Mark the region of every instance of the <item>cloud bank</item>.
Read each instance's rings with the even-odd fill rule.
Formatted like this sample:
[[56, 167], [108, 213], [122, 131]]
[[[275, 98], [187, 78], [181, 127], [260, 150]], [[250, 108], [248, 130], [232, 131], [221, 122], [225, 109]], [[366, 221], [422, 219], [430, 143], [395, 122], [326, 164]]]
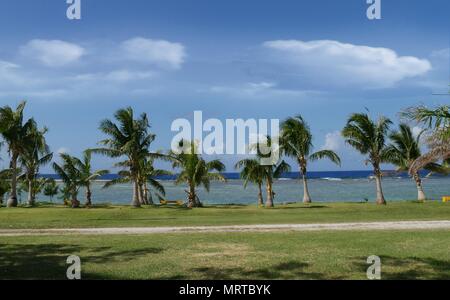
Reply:
[[386, 48], [355, 45], [331, 40], [318, 40], [305, 42], [300, 40], [276, 40], [264, 42], [263, 46], [271, 51], [271, 57], [275, 62], [288, 64], [302, 75], [336, 85], [363, 85], [367, 88], [382, 88], [391, 87], [403, 79], [423, 75], [432, 69], [431, 64], [428, 60], [410, 56], [399, 56], [394, 50]]

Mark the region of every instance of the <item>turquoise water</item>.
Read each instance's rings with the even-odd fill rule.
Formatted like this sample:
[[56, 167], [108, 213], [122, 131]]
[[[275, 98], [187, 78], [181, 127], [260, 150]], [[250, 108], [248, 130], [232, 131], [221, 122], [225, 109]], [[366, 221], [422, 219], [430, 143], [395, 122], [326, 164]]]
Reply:
[[[310, 192], [314, 202], [361, 202], [366, 198], [373, 202], [375, 198], [375, 182], [366, 178], [341, 179], [335, 178], [309, 180]], [[230, 180], [226, 183], [218, 182], [212, 182], [210, 194], [202, 188], [199, 189], [199, 198], [206, 204], [256, 204], [257, 188], [253, 184], [244, 189], [242, 180]], [[417, 198], [415, 183], [410, 178], [383, 178], [383, 185], [385, 196], [388, 201], [413, 200]], [[103, 183], [98, 182], [93, 185], [93, 203], [129, 204], [131, 201], [132, 189], [131, 185], [119, 185], [106, 189], [102, 189]], [[276, 195], [275, 202], [280, 203], [302, 201], [303, 189], [300, 180], [290, 179], [276, 181], [274, 187]], [[436, 177], [423, 180], [424, 188], [427, 197], [431, 199], [440, 199], [445, 195], [450, 195], [450, 177]], [[176, 186], [173, 181], [161, 181], [166, 189], [167, 199], [174, 200], [185, 200], [185, 186]], [[84, 200], [84, 191], [80, 191], [80, 200]], [[45, 196], [40, 195], [39, 200], [47, 200]], [[62, 200], [54, 199], [55, 203]], [[25, 200], [25, 194], [22, 199]]]

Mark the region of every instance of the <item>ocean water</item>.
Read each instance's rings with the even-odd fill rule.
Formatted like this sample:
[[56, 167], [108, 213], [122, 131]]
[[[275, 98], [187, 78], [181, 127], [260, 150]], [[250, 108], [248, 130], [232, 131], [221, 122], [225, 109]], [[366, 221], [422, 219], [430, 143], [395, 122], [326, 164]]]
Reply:
[[[365, 200], [374, 201], [376, 195], [375, 182], [369, 178], [371, 172], [314, 172], [310, 174], [309, 187], [314, 202], [360, 202]], [[257, 200], [257, 186], [250, 184], [245, 190], [242, 182], [237, 174], [226, 174], [228, 182], [212, 182], [209, 194], [201, 187], [198, 191], [201, 201], [206, 204], [255, 204]], [[417, 191], [414, 181], [405, 174], [383, 178], [383, 186], [386, 199], [390, 201], [413, 200], [417, 198]], [[290, 173], [274, 183], [275, 203], [301, 202], [303, 195], [303, 186], [296, 173]], [[103, 190], [103, 182], [95, 182], [93, 186], [93, 203], [129, 204], [131, 202], [132, 186], [128, 184], [119, 185]], [[428, 198], [437, 200], [446, 195], [450, 195], [450, 177], [442, 177], [435, 176], [423, 179], [424, 190]], [[185, 185], [176, 186], [172, 178], [160, 179], [166, 190], [166, 199], [171, 200], [186, 200]], [[80, 200], [84, 200], [84, 191], [80, 191]], [[45, 196], [39, 195], [39, 200], [47, 200]], [[55, 198], [55, 202], [62, 201]]]

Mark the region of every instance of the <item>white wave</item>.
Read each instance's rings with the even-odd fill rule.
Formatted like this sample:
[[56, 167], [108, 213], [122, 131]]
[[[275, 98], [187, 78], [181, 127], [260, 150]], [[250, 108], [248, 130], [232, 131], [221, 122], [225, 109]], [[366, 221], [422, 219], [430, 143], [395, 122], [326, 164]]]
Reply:
[[336, 181], [341, 181], [344, 179], [340, 178], [326, 177], [320, 179], [323, 179], [321, 180]]

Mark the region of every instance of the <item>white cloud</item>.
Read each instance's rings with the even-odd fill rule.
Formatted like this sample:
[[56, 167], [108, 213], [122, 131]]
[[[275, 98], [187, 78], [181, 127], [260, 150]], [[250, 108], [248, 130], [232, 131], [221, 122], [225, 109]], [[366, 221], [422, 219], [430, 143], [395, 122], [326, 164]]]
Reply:
[[446, 49], [442, 49], [434, 51], [431, 53], [431, 57], [440, 59], [449, 60], [450, 58], [450, 48], [444, 48]]
[[136, 61], [141, 62], [154, 64], [162, 66], [167, 66], [176, 69], [180, 68], [184, 61], [186, 55], [184, 46], [178, 43], [174, 43], [164, 40], [155, 40], [138, 37], [126, 41], [122, 43], [121, 47], [125, 54], [126, 58]]
[[93, 73], [81, 74], [74, 77], [74, 79], [81, 81], [91, 81], [95, 82], [104, 81], [125, 82], [141, 80], [149, 79], [155, 77], [155, 73], [148, 71], [145, 72], [141, 71], [128, 70], [124, 69], [122, 70], [117, 70], [109, 72], [103, 73]]
[[337, 152], [343, 149], [346, 145], [345, 146], [345, 141], [340, 132], [338, 131], [333, 131], [335, 132], [327, 133], [325, 137], [325, 142], [323, 146], [322, 145], [321, 150], [332, 150], [336, 152]]
[[394, 50], [386, 48], [355, 45], [331, 40], [319, 40], [306, 42], [299, 40], [276, 40], [274, 41], [268, 41], [263, 44], [265, 48], [272, 50], [275, 55], [274, 59], [297, 67], [299, 72], [305, 72], [298, 75], [310, 76], [314, 79], [321, 80], [324, 82], [342, 85], [356, 84], [363, 85], [367, 88], [378, 88], [389, 87], [406, 78], [413, 77], [426, 74], [432, 67], [428, 60], [410, 56], [399, 56]]
[[75, 44], [74, 44], [59, 40], [42, 40], [36, 39], [31, 41], [21, 48], [21, 54], [25, 56], [39, 61], [47, 66], [54, 67], [58, 67], [73, 63], [79, 60], [85, 53], [85, 49]]
[[278, 84], [273, 82], [260, 82], [254, 83], [250, 82], [245, 84], [233, 86], [213, 86], [208, 89], [208, 92], [220, 94], [226, 94], [232, 97], [243, 98], [262, 98], [291, 97], [300, 98], [309, 95], [313, 93], [318, 93], [320, 92], [310, 91], [293, 90], [278, 88]]

